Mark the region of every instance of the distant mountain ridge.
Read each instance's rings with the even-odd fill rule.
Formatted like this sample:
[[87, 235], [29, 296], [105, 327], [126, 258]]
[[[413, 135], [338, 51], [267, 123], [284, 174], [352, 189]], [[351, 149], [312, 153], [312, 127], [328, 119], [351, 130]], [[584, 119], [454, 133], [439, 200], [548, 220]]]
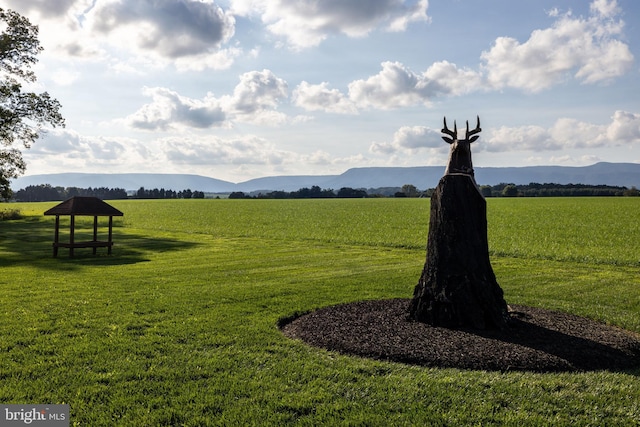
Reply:
[[[434, 188], [444, 173], [444, 166], [425, 166], [421, 167], [378, 167], [352, 168], [339, 175], [313, 175], [264, 177], [236, 183], [198, 175], [182, 174], [152, 174], [136, 173], [114, 174], [79, 173], [66, 173], [24, 176], [17, 179], [11, 184], [14, 191], [33, 185], [49, 184], [54, 187], [76, 187], [85, 188], [92, 187], [123, 188], [129, 191], [143, 187], [147, 189], [161, 188], [177, 191], [188, 189], [212, 193], [226, 193], [236, 191], [250, 192], [257, 191], [294, 191], [305, 187], [309, 188], [316, 185], [323, 189], [332, 189], [337, 190], [344, 187], [359, 188], [401, 187], [406, 184], [414, 185], [419, 189]], [[602, 163], [581, 167], [553, 166], [507, 167], [479, 167], [475, 169], [476, 182], [481, 185], [495, 185], [501, 183], [528, 184], [533, 182], [542, 183], [601, 185], [623, 186], [640, 188], [640, 164], [632, 163]]]

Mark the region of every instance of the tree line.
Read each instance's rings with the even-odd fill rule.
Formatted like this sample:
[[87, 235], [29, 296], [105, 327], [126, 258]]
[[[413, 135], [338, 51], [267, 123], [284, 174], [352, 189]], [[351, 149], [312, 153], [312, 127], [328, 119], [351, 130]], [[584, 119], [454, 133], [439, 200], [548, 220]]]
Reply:
[[479, 187], [484, 197], [577, 197], [600, 196], [640, 196], [640, 191], [635, 187], [628, 188], [624, 186], [578, 184], [530, 183], [526, 185], [518, 185], [511, 183], [503, 183], [492, 186], [485, 185]]
[[233, 192], [229, 194], [229, 199], [298, 199], [321, 198], [361, 198], [370, 197], [366, 190], [362, 189], [355, 189], [347, 187], [342, 188], [336, 192], [332, 189], [322, 189], [318, 186], [313, 186], [310, 188], [305, 187], [295, 191], [290, 192], [282, 191], [275, 191], [264, 193], [260, 193], [253, 195], [242, 192]]
[[94, 197], [105, 200], [114, 200], [131, 198], [150, 199], [179, 199], [198, 198], [203, 199], [205, 196], [204, 192], [198, 191], [193, 191], [189, 189], [179, 191], [160, 189], [146, 189], [142, 187], [130, 196], [125, 189], [119, 188], [111, 188], [101, 187], [97, 188], [61, 187], [54, 187], [48, 184], [42, 184], [40, 185], [31, 185], [17, 191], [13, 195], [13, 200], [21, 202], [60, 201], [68, 199], [75, 196]]
[[97, 188], [61, 187], [54, 187], [48, 184], [28, 186], [15, 192], [12, 198], [19, 202], [60, 201], [76, 196], [95, 197], [102, 199], [116, 200], [117, 199], [126, 199], [128, 196], [126, 190], [119, 188], [111, 188], [101, 187]]
[[[480, 185], [480, 190], [484, 197], [569, 197], [602, 196], [640, 196], [640, 191], [635, 187], [629, 188], [622, 186], [576, 184], [532, 183], [525, 185], [518, 185], [511, 183], [502, 183], [493, 186], [487, 185]], [[363, 189], [356, 189], [344, 187], [337, 191], [330, 189], [321, 189], [318, 185], [310, 188], [302, 188], [293, 192], [279, 191], [253, 193], [233, 192], [228, 197], [232, 199], [288, 199], [311, 198], [352, 198], [375, 197], [430, 197], [436, 188], [429, 188], [425, 190], [420, 190], [413, 185], [407, 184], [401, 187], [391, 187]]]
[[[142, 199], [205, 199], [205, 192], [187, 189], [181, 191], [167, 190], [163, 188], [146, 189], [141, 187], [130, 195], [123, 188], [105, 188], [53, 187], [47, 184], [29, 186], [16, 192], [13, 196], [13, 200], [21, 202], [55, 201], [64, 200], [76, 196], [89, 196], [107, 200], [125, 199], [129, 198]], [[541, 197], [604, 196], [640, 196], [640, 191], [635, 187], [576, 184], [531, 183], [526, 185], [518, 185], [511, 183], [503, 183], [492, 186], [482, 184], [479, 188], [484, 197]], [[253, 193], [233, 192], [228, 195], [229, 199], [298, 199], [321, 198], [412, 197], [430, 197], [434, 189], [419, 190], [413, 185], [408, 184], [401, 187], [391, 187], [364, 189], [356, 189], [348, 187], [344, 187], [336, 191], [332, 189], [323, 189], [318, 186], [304, 187], [292, 192], [281, 191], [261, 192]]]
[[146, 199], [205, 199], [205, 193], [200, 191], [194, 191], [187, 189], [181, 191], [167, 190], [163, 188], [145, 189], [144, 187], [140, 187], [131, 198]]

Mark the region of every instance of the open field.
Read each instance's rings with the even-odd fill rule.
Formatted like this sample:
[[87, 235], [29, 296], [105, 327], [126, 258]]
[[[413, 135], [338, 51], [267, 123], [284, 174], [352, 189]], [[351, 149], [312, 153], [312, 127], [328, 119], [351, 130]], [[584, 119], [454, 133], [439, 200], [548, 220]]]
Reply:
[[[337, 355], [285, 338], [277, 328], [278, 319], [324, 306], [358, 300], [410, 297], [424, 262], [430, 202], [424, 199], [290, 200], [206, 200], [136, 200], [111, 202], [126, 215], [115, 220], [113, 256], [77, 249], [77, 257], [52, 259], [53, 218], [41, 216], [53, 203], [0, 205], [0, 209], [17, 207], [28, 217], [0, 223], [0, 403], [69, 403], [73, 425], [91, 426], [222, 425], [595, 425], [638, 425], [640, 421], [640, 371], [549, 374], [469, 371], [424, 368]], [[557, 198], [551, 199], [488, 199], [489, 240], [493, 266], [508, 303], [536, 306], [579, 314], [640, 333], [640, 198]]]

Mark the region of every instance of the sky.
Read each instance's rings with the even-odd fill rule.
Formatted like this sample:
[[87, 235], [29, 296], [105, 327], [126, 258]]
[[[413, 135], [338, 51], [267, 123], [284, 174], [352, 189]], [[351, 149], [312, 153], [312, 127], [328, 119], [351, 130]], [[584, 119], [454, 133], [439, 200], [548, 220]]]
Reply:
[[353, 167], [374, 167], [446, 165], [449, 147], [440, 134], [445, 115], [450, 127], [456, 119], [461, 137], [467, 120], [473, 128], [479, 115], [483, 132], [472, 146], [474, 166], [589, 165], [600, 161], [640, 163], [640, 2], [633, 0], [183, 0], [2, 0], [2, 7], [15, 10], [39, 26], [39, 38], [44, 49], [34, 70], [39, 80], [24, 89], [47, 93], [60, 101], [67, 127], [50, 129], [24, 154], [28, 175], [69, 172], [108, 173], [186, 173], [239, 182], [263, 176], [339, 174]]

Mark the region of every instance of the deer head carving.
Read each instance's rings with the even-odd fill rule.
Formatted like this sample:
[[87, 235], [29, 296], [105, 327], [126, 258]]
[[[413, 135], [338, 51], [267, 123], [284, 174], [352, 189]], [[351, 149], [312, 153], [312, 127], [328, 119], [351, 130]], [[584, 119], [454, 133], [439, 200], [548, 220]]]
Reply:
[[445, 116], [444, 121], [444, 127], [441, 132], [449, 136], [442, 136], [443, 140], [451, 145], [448, 163], [445, 171], [445, 175], [457, 173], [467, 174], [473, 177], [474, 173], [472, 164], [470, 144], [480, 138], [477, 134], [481, 132], [479, 116], [477, 116], [477, 123], [476, 128], [470, 131], [468, 120], [466, 123], [466, 131], [464, 139], [458, 139], [456, 122], [454, 120], [454, 131], [448, 129]]

